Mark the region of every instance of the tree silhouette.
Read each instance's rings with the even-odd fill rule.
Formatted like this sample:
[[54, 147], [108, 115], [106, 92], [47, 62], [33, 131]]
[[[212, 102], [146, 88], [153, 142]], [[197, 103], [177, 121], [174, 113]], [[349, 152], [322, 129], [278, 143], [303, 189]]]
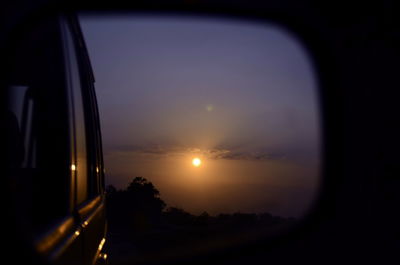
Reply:
[[169, 207], [165, 210], [166, 204], [160, 197], [160, 193], [150, 181], [142, 177], [134, 177], [125, 190], [118, 190], [112, 185], [106, 187], [107, 201], [107, 211], [110, 230], [117, 232], [127, 232], [131, 231], [135, 233], [148, 231], [153, 227], [173, 229], [179, 227], [187, 229], [206, 229], [206, 227], [218, 226], [219, 231], [235, 228], [253, 227], [256, 225], [273, 226], [296, 221], [287, 219], [267, 213], [260, 214], [235, 212], [230, 214], [222, 213], [216, 216], [211, 216], [205, 211], [199, 215], [194, 215], [187, 212], [183, 209], [175, 207]]
[[169, 207], [163, 214], [166, 221], [171, 224], [178, 225], [190, 225], [193, 221], [195, 217], [195, 216], [191, 214], [180, 208], [174, 207]]
[[161, 214], [166, 205], [164, 201], [160, 197], [160, 192], [155, 188], [153, 184], [143, 177], [135, 177], [129, 184], [126, 190], [118, 190], [113, 186], [107, 186], [107, 197], [108, 217], [111, 227], [123, 226], [124, 227], [128, 226], [137, 231], [140, 230], [145, 230], [156, 224], [160, 221]]
[[[279, 217], [267, 212], [257, 214], [237, 212], [227, 213], [220, 213], [216, 215], [211, 215], [205, 211], [197, 215], [192, 214], [181, 208], [175, 207], [168, 207], [160, 197], [160, 193], [150, 181], [142, 177], [135, 177], [128, 184], [125, 189], [119, 190], [111, 185], [106, 188], [109, 231], [110, 242], [115, 245], [111, 249], [120, 248], [124, 251], [117, 251], [118, 255], [131, 249], [135, 256], [132, 259], [144, 264], [147, 258], [151, 260], [152, 253], [170, 253], [192, 249], [197, 249], [201, 246], [206, 246], [213, 241], [229, 243], [232, 239], [239, 240], [257, 239], [258, 235], [266, 235], [275, 229], [283, 229], [297, 220]], [[128, 264], [135, 264], [134, 260]]]
[[203, 213], [196, 217], [195, 224], [197, 225], [204, 226], [208, 224], [210, 217], [210, 216], [205, 210]]

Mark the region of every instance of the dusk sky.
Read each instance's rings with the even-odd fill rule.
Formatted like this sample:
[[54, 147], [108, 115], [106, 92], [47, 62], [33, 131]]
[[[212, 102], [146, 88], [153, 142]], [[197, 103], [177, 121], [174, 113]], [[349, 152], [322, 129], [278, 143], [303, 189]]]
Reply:
[[[195, 214], [205, 211], [211, 214], [239, 212], [269, 212], [276, 215], [297, 217], [304, 213], [318, 190], [319, 180], [319, 158], [320, 138], [316, 79], [313, 69], [305, 50], [295, 38], [282, 28], [272, 25], [206, 17], [137, 16], [81, 16], [81, 23], [95, 75], [102, 131], [107, 183], [124, 189], [134, 176], [142, 176], [151, 181], [161, 193], [161, 198], [170, 206], [177, 206]], [[197, 167], [193, 166], [192, 161], [196, 156], [203, 162]]]

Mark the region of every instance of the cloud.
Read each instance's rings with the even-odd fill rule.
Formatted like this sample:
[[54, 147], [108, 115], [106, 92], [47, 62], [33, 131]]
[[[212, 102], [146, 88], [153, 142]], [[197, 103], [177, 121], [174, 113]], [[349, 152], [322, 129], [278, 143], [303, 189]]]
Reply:
[[108, 149], [112, 152], [138, 154], [147, 155], [166, 156], [185, 155], [190, 154], [202, 156], [211, 159], [239, 160], [259, 161], [274, 160], [280, 160], [285, 159], [285, 155], [276, 153], [272, 153], [261, 151], [247, 151], [237, 150], [237, 148], [221, 148], [203, 149], [195, 147], [190, 147], [175, 145], [168, 145], [150, 144], [145, 145], [123, 145]]

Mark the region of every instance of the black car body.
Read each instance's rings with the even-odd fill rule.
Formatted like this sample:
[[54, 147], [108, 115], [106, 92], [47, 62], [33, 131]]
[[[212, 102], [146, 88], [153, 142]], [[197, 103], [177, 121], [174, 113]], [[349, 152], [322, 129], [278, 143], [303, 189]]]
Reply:
[[106, 231], [104, 173], [99, 117], [94, 88], [94, 78], [82, 33], [77, 18], [73, 15], [62, 15], [43, 18], [28, 26], [19, 35], [9, 57], [13, 58], [6, 84], [7, 109], [5, 113], [7, 141], [7, 188], [10, 192], [11, 217], [21, 233], [20, 237], [33, 247], [42, 260], [58, 264], [92, 264], [107, 257], [101, 251], [105, 243]]

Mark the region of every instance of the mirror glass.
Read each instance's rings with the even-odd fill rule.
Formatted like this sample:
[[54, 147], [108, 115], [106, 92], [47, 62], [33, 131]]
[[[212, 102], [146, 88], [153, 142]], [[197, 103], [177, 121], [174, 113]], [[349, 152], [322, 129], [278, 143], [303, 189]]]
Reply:
[[303, 44], [285, 28], [275, 24], [209, 17], [142, 15], [107, 16], [82, 14], [80, 20], [93, 68], [101, 122], [107, 187], [110, 240], [109, 260], [151, 261], [172, 256], [203, 251], [239, 241], [268, 235], [294, 224], [307, 214], [317, 195], [320, 181], [321, 150], [317, 78], [310, 58]]

